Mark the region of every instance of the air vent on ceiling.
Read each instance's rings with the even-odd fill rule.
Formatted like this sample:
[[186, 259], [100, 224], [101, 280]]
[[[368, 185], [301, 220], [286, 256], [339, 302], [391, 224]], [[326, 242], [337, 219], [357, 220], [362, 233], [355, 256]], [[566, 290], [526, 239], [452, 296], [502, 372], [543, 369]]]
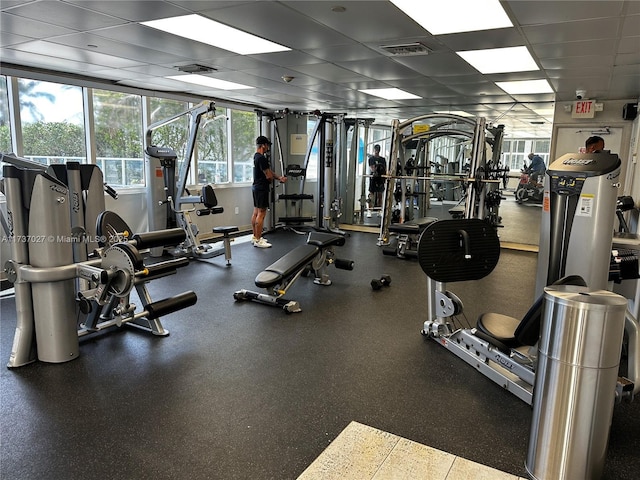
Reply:
[[190, 64], [184, 65], [177, 66], [177, 69], [182, 72], [189, 73], [206, 73], [211, 72], [216, 70], [215, 68], [203, 65], [195, 64]]
[[431, 49], [421, 43], [417, 42], [413, 43], [394, 45], [384, 45], [379, 47], [384, 51], [392, 55], [406, 56], [413, 55], [426, 55], [430, 53]]

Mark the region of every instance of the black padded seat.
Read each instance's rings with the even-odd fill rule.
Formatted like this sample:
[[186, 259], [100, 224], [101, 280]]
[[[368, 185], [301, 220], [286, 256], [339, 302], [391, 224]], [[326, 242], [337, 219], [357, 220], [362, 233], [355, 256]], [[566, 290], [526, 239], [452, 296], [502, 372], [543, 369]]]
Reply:
[[320, 248], [325, 248], [331, 246], [342, 246], [345, 244], [345, 240], [344, 236], [329, 233], [317, 232], [310, 232], [307, 240], [307, 244], [316, 246]]
[[515, 332], [521, 321], [513, 317], [497, 313], [485, 313], [479, 317], [476, 324], [476, 328], [481, 332], [494, 338], [510, 348], [514, 348], [520, 345], [515, 336]]
[[[533, 346], [538, 342], [543, 311], [544, 295], [540, 295], [520, 321], [510, 316], [494, 313], [486, 313], [479, 316], [476, 325], [477, 330], [482, 333], [497, 340], [507, 347], [512, 348], [523, 346]], [[587, 287], [586, 283], [583, 278], [577, 275], [568, 275], [556, 281], [551, 285], [570, 285], [582, 287]]]
[[391, 224], [389, 227], [389, 231], [394, 233], [415, 234], [421, 233], [425, 228], [438, 220], [438, 218], [434, 217], [422, 217], [405, 223], [399, 224]]
[[213, 233], [217, 233], [222, 234], [226, 236], [231, 233], [239, 231], [239, 228], [236, 226], [217, 226], [212, 229]]
[[255, 279], [256, 286], [263, 288], [268, 288], [278, 284], [283, 280], [294, 274], [313, 259], [319, 250], [316, 245], [305, 244], [297, 247], [282, 257], [257, 275]]

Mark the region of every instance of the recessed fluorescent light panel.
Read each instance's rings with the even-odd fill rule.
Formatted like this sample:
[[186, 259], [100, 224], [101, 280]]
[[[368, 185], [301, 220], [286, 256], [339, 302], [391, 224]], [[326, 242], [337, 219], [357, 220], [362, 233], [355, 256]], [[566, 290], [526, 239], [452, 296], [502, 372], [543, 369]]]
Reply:
[[230, 90], [249, 89], [254, 87], [244, 85], [217, 79], [201, 75], [190, 74], [192, 75], [179, 75], [166, 77], [167, 79], [205, 86], [215, 89], [224, 90]]
[[472, 117], [474, 116], [468, 113], [469, 112], [453, 110], [451, 111], [437, 111], [433, 113], [440, 114], [451, 114], [466, 117]]
[[496, 82], [497, 86], [509, 94], [530, 94], [553, 93], [553, 90], [547, 80], [542, 79], [542, 80], [515, 81], [503, 82]]
[[386, 88], [384, 89], [369, 89], [359, 90], [359, 91], [370, 95], [379, 97], [388, 100], [415, 99], [420, 99], [421, 97], [415, 95], [399, 89], [395, 88]]
[[179, 36], [207, 44], [243, 55], [277, 52], [290, 50], [289, 48], [222, 24], [196, 14], [180, 16], [144, 22], [140, 24]]
[[517, 47], [513, 47], [455, 52], [466, 61], [483, 74], [503, 73], [540, 70], [525, 45]]
[[514, 27], [498, 0], [448, 0], [436, 3], [431, 1], [407, 0], [390, 0], [396, 6], [433, 35], [485, 30], [501, 28]]

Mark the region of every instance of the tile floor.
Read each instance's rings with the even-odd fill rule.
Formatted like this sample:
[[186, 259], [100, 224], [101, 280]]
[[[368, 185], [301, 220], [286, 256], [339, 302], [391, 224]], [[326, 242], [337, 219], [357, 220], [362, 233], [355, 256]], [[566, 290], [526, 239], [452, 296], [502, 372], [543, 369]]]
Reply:
[[297, 480], [367, 480], [413, 480], [417, 479], [432, 480], [467, 480], [472, 478], [476, 480], [525, 480], [520, 477], [506, 473], [497, 470], [412, 441], [357, 422], [351, 422], [319, 457], [299, 476]]

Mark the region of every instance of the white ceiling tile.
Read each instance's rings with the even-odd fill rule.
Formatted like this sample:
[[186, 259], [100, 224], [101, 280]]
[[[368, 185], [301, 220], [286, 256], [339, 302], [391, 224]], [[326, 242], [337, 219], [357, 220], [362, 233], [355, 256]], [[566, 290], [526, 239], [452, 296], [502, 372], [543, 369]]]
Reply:
[[[431, 35], [387, 0], [345, 0], [338, 3], [346, 9], [342, 14], [331, 10], [337, 3], [325, 1], [210, 0], [88, 0], [40, 1], [2, 0], [0, 7], [0, 56], [4, 66], [18, 65], [85, 76], [153, 90], [172, 92], [186, 91], [234, 104], [281, 109], [290, 105], [312, 108], [330, 108], [359, 115], [375, 113], [378, 119], [403, 118], [432, 111], [436, 106], [481, 114], [523, 128], [530, 119], [532, 104], [573, 100], [578, 82], [600, 99], [640, 98], [640, 1], [579, 1], [501, 0], [514, 24], [513, 28], [437, 36]], [[196, 12], [293, 48], [289, 52], [244, 56], [145, 27], [136, 22]], [[542, 71], [482, 75], [459, 57], [455, 51], [514, 46], [527, 45]], [[164, 79], [177, 71], [175, 66], [196, 63], [217, 68], [210, 76], [253, 86], [251, 90], [226, 92]], [[549, 79], [558, 95], [508, 96], [494, 85], [495, 81]], [[389, 102], [358, 92], [359, 88], [399, 88], [422, 97], [421, 101]], [[393, 56], [379, 49], [381, 45], [421, 42], [432, 50], [427, 56]], [[290, 84], [282, 80], [283, 74], [295, 77]]]

